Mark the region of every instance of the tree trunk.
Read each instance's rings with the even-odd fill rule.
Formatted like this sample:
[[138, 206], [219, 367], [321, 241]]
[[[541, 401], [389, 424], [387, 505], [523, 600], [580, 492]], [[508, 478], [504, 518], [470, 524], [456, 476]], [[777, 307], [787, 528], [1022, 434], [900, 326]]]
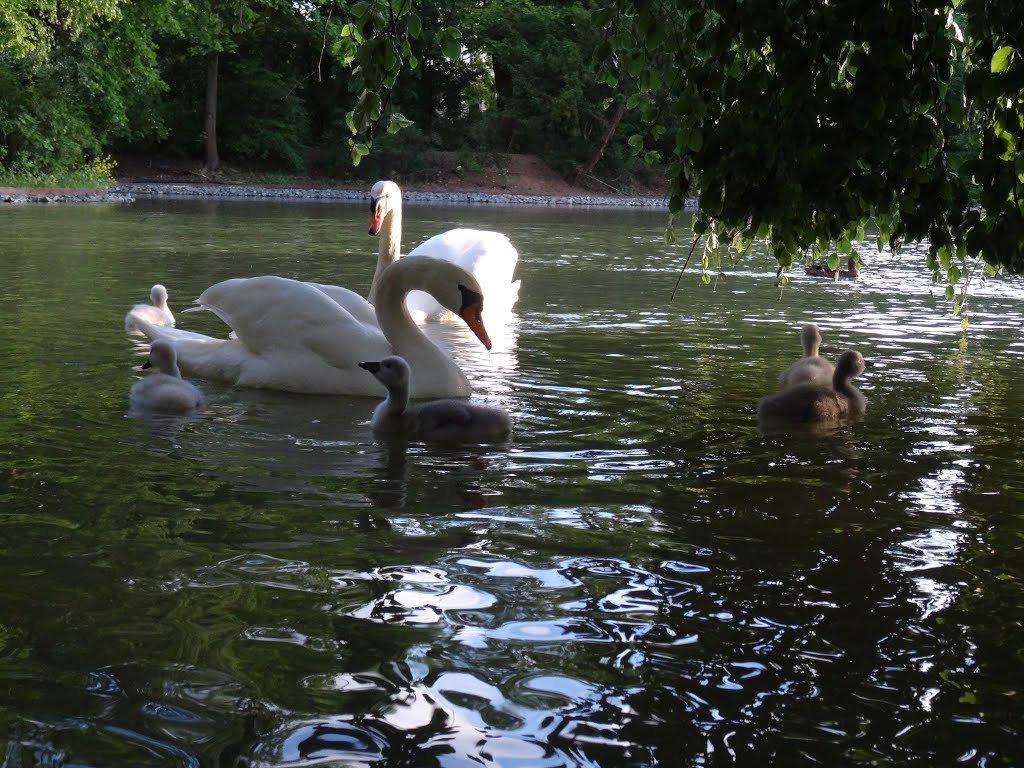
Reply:
[[590, 174], [603, 155], [624, 115], [625, 109], [625, 101], [619, 100], [601, 140], [589, 160], [579, 165], [573, 170], [572, 183], [576, 184], [582, 176]]
[[492, 67], [494, 74], [495, 94], [496, 98], [495, 105], [498, 116], [496, 125], [497, 143], [506, 151], [510, 151], [514, 140], [516, 124], [511, 112], [511, 101], [513, 94], [513, 81], [511, 72], [498, 57], [492, 57]]
[[217, 113], [219, 52], [214, 51], [207, 54], [206, 106], [205, 111], [205, 151], [206, 157], [205, 170], [209, 173], [216, 173], [220, 167], [220, 162], [217, 144]]

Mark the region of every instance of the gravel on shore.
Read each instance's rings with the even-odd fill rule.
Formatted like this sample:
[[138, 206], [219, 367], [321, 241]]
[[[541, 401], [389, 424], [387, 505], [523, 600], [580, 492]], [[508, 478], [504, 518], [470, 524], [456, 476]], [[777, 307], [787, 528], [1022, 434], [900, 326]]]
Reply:
[[[253, 185], [165, 183], [121, 183], [104, 190], [23, 190], [6, 188], [0, 191], [0, 203], [129, 203], [137, 199], [172, 197], [207, 199], [214, 198], [273, 199], [315, 201], [349, 201], [362, 202], [367, 199], [367, 191], [363, 189], [303, 188], [272, 187]], [[654, 197], [581, 196], [552, 196], [466, 192], [403, 191], [403, 202], [439, 205], [477, 205], [517, 206], [524, 205], [610, 207], [667, 208], [667, 199]]]

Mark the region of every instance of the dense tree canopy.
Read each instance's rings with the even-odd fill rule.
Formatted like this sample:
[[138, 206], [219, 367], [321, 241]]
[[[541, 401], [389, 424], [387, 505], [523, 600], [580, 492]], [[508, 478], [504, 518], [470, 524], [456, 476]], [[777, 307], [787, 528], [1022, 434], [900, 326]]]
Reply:
[[[1024, 156], [1019, 145], [1024, 120], [1021, 16], [1015, 2], [966, 0], [958, 13], [953, 3], [936, 0], [909, 3], [896, 0], [870, 5], [849, 1], [791, 0], [783, 7], [761, 0], [671, 0], [657, 5], [633, 0], [612, 0], [600, 14], [609, 34], [602, 52], [610, 81], [624, 72], [636, 78], [629, 104], [642, 115], [648, 128], [631, 140], [639, 150], [653, 138], [668, 137], [675, 145], [664, 159], [672, 182], [672, 211], [680, 211], [686, 194], [698, 193], [701, 207], [693, 226], [712, 242], [733, 242], [742, 251], [754, 238], [767, 238], [782, 267], [809, 251], [816, 256], [854, 251], [852, 241], [862, 239], [865, 222], [874, 219], [884, 240], [895, 248], [904, 240], [929, 239], [932, 269], [944, 269], [954, 284], [972, 255], [1015, 272], [1024, 271]], [[981, 151], [965, 157], [957, 146], [966, 131], [979, 134]], [[957, 80], [966, 71], [966, 88]]]
[[693, 226], [708, 247], [746, 249], [755, 238], [765, 238], [781, 265], [853, 251], [872, 221], [886, 245], [927, 238], [932, 269], [955, 283], [979, 256], [990, 265], [1024, 273], [1024, 102], [1023, 17], [1012, 0], [887, 0], [869, 7], [851, 0], [789, 0], [782, 6], [762, 0], [496, 0], [486, 3], [432, 0], [77, 0], [21, 0], [0, 7], [0, 172], [38, 173], [79, 165], [112, 150], [143, 150], [261, 161], [290, 171], [302, 167], [311, 152], [346, 164], [367, 156], [422, 149], [536, 151], [562, 171], [586, 169], [618, 184], [638, 171], [640, 157], [668, 174], [675, 213], [691, 193], [701, 200]]

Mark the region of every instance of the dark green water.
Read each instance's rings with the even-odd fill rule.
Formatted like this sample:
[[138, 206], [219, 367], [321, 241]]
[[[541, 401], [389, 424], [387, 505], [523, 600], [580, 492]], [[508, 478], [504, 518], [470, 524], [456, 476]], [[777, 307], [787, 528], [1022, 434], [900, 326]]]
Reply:
[[[207, 409], [192, 418], [142, 417], [129, 412], [127, 394], [141, 359], [122, 328], [124, 312], [158, 281], [167, 285], [180, 327], [222, 334], [214, 316], [180, 313], [207, 285], [227, 277], [273, 273], [367, 289], [375, 258], [364, 205], [141, 201], [131, 206], [2, 207], [0, 213], [0, 757], [4, 766], [995, 766], [1024, 765], [1024, 406], [1021, 280], [997, 279], [974, 288], [967, 344], [917, 252], [875, 256], [855, 286], [796, 275], [780, 300], [764, 256], [748, 259], [708, 288], [688, 273], [674, 302], [668, 298], [687, 247], [663, 244], [664, 213], [636, 211], [406, 207], [406, 247], [457, 224], [502, 230], [518, 245], [523, 286], [517, 319], [487, 355], [458, 327], [432, 329], [463, 360], [479, 398], [505, 405], [517, 421], [509, 446], [396, 450], [375, 440], [367, 427], [374, 400], [242, 391], [203, 381]], [[859, 382], [870, 403], [866, 417], [830, 436], [760, 434], [753, 406], [799, 352], [798, 327], [808, 320], [821, 324], [828, 357], [853, 346], [876, 363]]]

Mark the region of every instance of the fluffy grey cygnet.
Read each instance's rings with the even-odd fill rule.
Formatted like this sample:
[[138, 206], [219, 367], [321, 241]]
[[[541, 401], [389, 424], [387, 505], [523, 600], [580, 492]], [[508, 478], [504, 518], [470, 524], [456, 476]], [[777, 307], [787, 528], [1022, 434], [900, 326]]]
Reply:
[[831, 383], [834, 371], [833, 365], [818, 355], [822, 339], [818, 325], [810, 323], [804, 325], [801, 330], [801, 339], [804, 356], [789, 367], [780, 376], [780, 384], [783, 389], [805, 383], [812, 383], [826, 385]]
[[867, 403], [864, 397], [852, 384], [852, 379], [861, 374], [868, 364], [859, 351], [847, 350], [839, 357], [830, 386], [811, 383], [801, 384], [760, 399], [757, 408], [758, 419], [762, 422], [800, 424], [825, 422], [864, 413]]
[[452, 399], [435, 400], [409, 405], [409, 366], [402, 357], [390, 356], [378, 362], [360, 362], [359, 366], [374, 375], [388, 390], [388, 397], [374, 409], [371, 424], [373, 429], [378, 432], [424, 440], [462, 442], [486, 442], [505, 439], [510, 434], [512, 425], [510, 416], [503, 409]]
[[175, 412], [188, 412], [198, 407], [202, 401], [201, 392], [196, 386], [182, 378], [177, 362], [176, 352], [172, 344], [165, 340], [154, 340], [151, 346], [149, 357], [143, 368], [156, 367], [159, 372], [145, 377], [132, 385], [130, 392], [130, 400], [133, 405], [142, 409]]
[[175, 318], [168, 306], [168, 292], [163, 284], [154, 284], [151, 289], [150, 296], [152, 304], [136, 304], [128, 312], [125, 317], [125, 330], [129, 333], [141, 333], [136, 323], [137, 320], [142, 320], [152, 325], [175, 326]]

